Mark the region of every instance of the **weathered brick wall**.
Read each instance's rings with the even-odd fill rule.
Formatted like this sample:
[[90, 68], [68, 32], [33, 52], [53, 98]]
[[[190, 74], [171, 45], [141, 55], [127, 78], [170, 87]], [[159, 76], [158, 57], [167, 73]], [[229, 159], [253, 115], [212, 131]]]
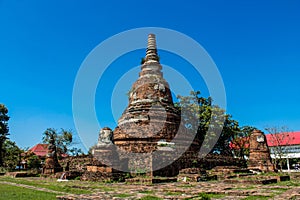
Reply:
[[91, 165], [93, 162], [93, 158], [89, 156], [79, 156], [75, 157], [71, 156], [71, 157], [66, 158], [59, 161], [62, 167], [67, 171], [71, 170], [72, 171], [85, 171], [87, 167], [87, 165]]
[[246, 161], [238, 158], [234, 158], [230, 156], [219, 155], [215, 154], [209, 154], [204, 158], [199, 160], [198, 162], [200, 165], [199, 167], [206, 169], [211, 169], [217, 166], [235, 166], [243, 168], [247, 166], [247, 165]]
[[85, 181], [96, 181], [100, 182], [111, 181], [124, 181], [125, 179], [125, 174], [123, 173], [113, 173], [95, 172], [91, 172], [87, 171], [83, 173], [80, 180]]
[[82, 177], [80, 176], [84, 173], [81, 171], [82, 172], [78, 171], [69, 171], [65, 172], [61, 172], [57, 173], [54, 175], [52, 176], [58, 179], [67, 179], [69, 180], [74, 179], [78, 177]]
[[231, 157], [232, 156], [227, 156], [215, 154], [209, 154], [204, 158], [198, 158], [196, 153], [195, 153], [190, 152], [185, 155], [181, 157], [178, 161], [180, 169], [191, 168], [200, 168], [209, 170], [217, 166], [232, 166], [243, 167], [241, 168], [247, 167], [247, 164], [245, 160], [240, 159]]

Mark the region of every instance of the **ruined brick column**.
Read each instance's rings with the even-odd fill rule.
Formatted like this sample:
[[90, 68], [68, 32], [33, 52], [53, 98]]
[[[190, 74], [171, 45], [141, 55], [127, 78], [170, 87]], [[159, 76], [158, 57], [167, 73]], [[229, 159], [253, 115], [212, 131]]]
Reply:
[[254, 130], [250, 136], [250, 149], [248, 165], [248, 169], [252, 169], [255, 170], [257, 169], [266, 172], [271, 171], [275, 171], [275, 166], [271, 163], [271, 159], [269, 150], [266, 139], [264, 133], [259, 130]]
[[57, 154], [57, 148], [55, 144], [55, 140], [53, 135], [51, 135], [50, 140], [48, 147], [48, 151], [46, 160], [45, 161], [45, 165], [43, 167], [43, 174], [54, 174], [58, 172], [62, 172], [63, 170], [63, 169], [60, 165], [58, 161]]

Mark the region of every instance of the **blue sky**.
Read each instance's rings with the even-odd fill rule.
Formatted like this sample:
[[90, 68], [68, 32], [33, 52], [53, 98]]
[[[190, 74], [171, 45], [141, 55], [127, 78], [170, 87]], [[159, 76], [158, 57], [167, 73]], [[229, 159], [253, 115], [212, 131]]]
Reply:
[[[300, 95], [299, 91], [300, 55], [300, 12], [300, 2], [296, 0], [276, 1], [224, 1], [156, 1], [70, 1], [46, 1], [0, 0], [0, 62], [1, 76], [0, 80], [1, 90], [0, 102], [8, 107], [11, 118], [9, 122], [11, 138], [21, 147], [29, 147], [41, 141], [44, 130], [49, 127], [73, 129], [77, 136], [72, 114], [72, 91], [77, 72], [87, 55], [101, 42], [114, 35], [126, 30], [143, 27], [161, 27], [175, 30], [184, 33], [202, 45], [216, 63], [225, 84], [227, 100], [227, 112], [242, 125], [251, 125], [262, 129], [267, 126], [277, 126], [286, 125], [292, 130], [300, 130]], [[138, 50], [122, 56], [112, 64], [105, 73], [105, 78], [99, 82], [96, 97], [96, 109], [99, 122], [102, 126], [115, 127], [115, 120], [127, 104], [126, 95], [120, 100], [116, 115], [112, 113], [111, 108], [107, 103], [111, 100], [112, 89], [122, 74], [138, 66], [145, 50]], [[177, 56], [160, 50], [161, 61], [168, 66], [181, 68], [194, 83], [197, 90], [201, 90], [204, 96], [208, 95], [206, 86], [201, 79], [188, 70], [190, 64]], [[94, 130], [95, 140], [99, 130]]]

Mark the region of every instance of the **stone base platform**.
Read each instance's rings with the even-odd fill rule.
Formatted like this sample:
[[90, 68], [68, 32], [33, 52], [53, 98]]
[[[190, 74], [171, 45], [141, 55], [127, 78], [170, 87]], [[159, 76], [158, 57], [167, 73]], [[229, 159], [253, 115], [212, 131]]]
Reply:
[[111, 182], [115, 181], [120, 182], [124, 182], [125, 180], [125, 175], [127, 175], [123, 173], [119, 173], [101, 172], [91, 172], [87, 171], [81, 176], [80, 180], [85, 181], [89, 181], [106, 182]]
[[135, 184], [143, 184], [148, 185], [162, 183], [166, 183], [177, 182], [177, 178], [175, 177], [171, 178], [163, 177], [154, 177], [152, 178], [148, 177], [142, 178], [144, 177], [134, 177], [136, 178], [126, 179], [125, 183], [126, 181], [126, 183]]

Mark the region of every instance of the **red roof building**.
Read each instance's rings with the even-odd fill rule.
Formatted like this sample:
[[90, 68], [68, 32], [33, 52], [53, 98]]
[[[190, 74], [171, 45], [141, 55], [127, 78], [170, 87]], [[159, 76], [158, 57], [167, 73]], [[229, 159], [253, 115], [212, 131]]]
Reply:
[[[298, 132], [287, 132], [272, 134], [265, 134], [267, 142], [268, 147], [269, 146], [271, 158], [276, 159], [286, 159], [287, 161], [287, 169], [290, 170], [290, 163], [289, 159], [293, 158], [297, 158], [300, 159], [300, 131], [296, 131]], [[245, 137], [243, 138], [236, 138], [234, 141], [230, 142], [229, 146], [233, 151], [234, 154], [234, 150], [238, 150], [241, 148], [245, 148], [245, 149], [249, 148], [249, 137]]]
[[[268, 134], [264, 135], [266, 136], [267, 143], [269, 147], [282, 146], [287, 146], [300, 145], [300, 131], [296, 131], [298, 132], [289, 132], [273, 134]], [[238, 146], [242, 144], [243, 148], [249, 148], [249, 137], [245, 137], [243, 138], [239, 138], [229, 144], [230, 148], [233, 149], [237, 149], [241, 148]]]
[[28, 150], [32, 152], [34, 153], [34, 154], [40, 157], [46, 157], [46, 156], [48, 152], [48, 144], [38, 144], [33, 147]]
[[298, 132], [286, 132], [274, 134], [266, 134], [267, 142], [268, 145], [270, 149], [270, 153], [272, 158], [282, 159], [286, 159], [287, 163], [287, 169], [290, 170], [290, 163], [289, 159], [294, 158], [300, 158], [300, 131], [296, 131]]
[[[28, 151], [32, 152], [36, 155], [42, 158], [46, 157], [48, 152], [48, 144], [38, 144], [36, 145], [28, 150]], [[60, 156], [64, 158], [70, 156], [67, 154], [61, 154]]]
[[300, 131], [296, 132], [289, 132], [274, 134], [266, 134], [267, 142], [267, 143], [269, 147], [280, 146], [287, 146], [296, 145], [300, 145]]

